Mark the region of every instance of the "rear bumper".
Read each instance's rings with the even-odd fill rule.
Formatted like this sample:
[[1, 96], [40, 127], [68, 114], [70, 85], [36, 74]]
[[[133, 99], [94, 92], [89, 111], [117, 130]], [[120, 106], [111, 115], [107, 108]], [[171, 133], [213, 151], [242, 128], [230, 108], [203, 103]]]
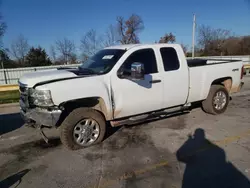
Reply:
[[50, 111], [46, 109], [34, 108], [35, 109], [30, 109], [25, 112], [22, 109], [20, 112], [21, 116], [27, 125], [28, 124], [34, 124], [41, 125], [49, 127], [55, 127], [57, 122], [59, 119], [62, 112], [61, 110], [52, 110]]

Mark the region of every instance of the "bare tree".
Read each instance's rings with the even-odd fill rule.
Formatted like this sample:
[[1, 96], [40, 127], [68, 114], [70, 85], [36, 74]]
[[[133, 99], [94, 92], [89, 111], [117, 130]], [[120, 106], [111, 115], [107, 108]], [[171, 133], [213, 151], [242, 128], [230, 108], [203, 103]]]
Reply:
[[118, 33], [119, 33], [120, 40], [119, 40], [121, 44], [132, 44], [139, 43], [139, 33], [144, 30], [144, 25], [143, 21], [141, 17], [135, 14], [133, 14], [128, 18], [130, 19], [126, 20], [122, 17], [118, 17], [117, 20]]
[[50, 51], [50, 55], [51, 57], [53, 62], [55, 62], [57, 59], [56, 54], [56, 50], [54, 46], [52, 45], [51, 44]]
[[185, 54], [186, 55], [187, 55], [188, 49], [188, 45], [182, 44], [181, 45], [181, 46]]
[[162, 37], [160, 38], [159, 43], [174, 43], [176, 41], [176, 37], [170, 32], [169, 34], [167, 33]]
[[3, 47], [2, 42], [2, 37], [3, 37], [7, 27], [6, 23], [4, 22], [2, 17], [0, 14], [0, 47], [2, 48]]
[[242, 54], [241, 43], [241, 38], [237, 37], [229, 37], [223, 44], [222, 49], [223, 55], [244, 55]]
[[82, 51], [82, 55], [84, 59], [86, 59], [91, 56], [93, 55], [99, 50], [103, 47], [102, 37], [97, 35], [96, 31], [92, 29], [88, 31], [82, 38], [80, 47]]
[[240, 40], [241, 48], [241, 55], [249, 55], [250, 53], [250, 35], [248, 36], [246, 36], [242, 37], [241, 42]]
[[198, 31], [198, 43], [200, 47], [200, 48], [204, 50], [205, 55], [222, 55], [223, 47], [226, 40], [231, 36], [231, 32], [229, 30], [221, 29], [215, 29], [209, 26], [201, 25]]
[[24, 64], [25, 58], [25, 56], [29, 50], [29, 46], [28, 41], [22, 34], [20, 34], [17, 39], [12, 42], [10, 49], [12, 54], [17, 60], [20, 64]]
[[66, 38], [65, 38], [61, 40], [57, 40], [55, 44], [56, 46], [57, 51], [61, 54], [61, 55], [60, 59], [62, 60], [64, 64], [69, 64], [71, 61], [73, 57], [74, 59], [75, 55], [75, 46], [74, 42]]
[[119, 40], [121, 44], [126, 44], [128, 40], [126, 34], [125, 35], [126, 29], [125, 21], [123, 17], [117, 17], [117, 25], [118, 31], [120, 38]]
[[119, 40], [119, 36], [118, 31], [116, 27], [112, 25], [110, 25], [107, 30], [104, 36], [104, 46], [106, 47], [111, 46], [117, 44], [117, 43]]
[[7, 58], [7, 54], [5, 49], [3, 49], [2, 37], [3, 37], [7, 27], [6, 23], [4, 22], [2, 17], [0, 14], [0, 44], [1, 60], [1, 68], [4, 68], [4, 63], [5, 59], [3, 55], [3, 54], [6, 55]]

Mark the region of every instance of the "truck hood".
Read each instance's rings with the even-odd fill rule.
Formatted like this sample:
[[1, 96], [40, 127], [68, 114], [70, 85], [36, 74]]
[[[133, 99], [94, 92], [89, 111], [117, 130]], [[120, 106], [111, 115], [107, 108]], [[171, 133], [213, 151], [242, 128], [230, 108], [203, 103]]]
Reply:
[[46, 82], [48, 81], [65, 79], [70, 78], [77, 78], [78, 76], [74, 73], [67, 70], [63, 70], [51, 69], [50, 70], [46, 70], [38, 71], [30, 73], [28, 73], [24, 75], [19, 79], [19, 83], [28, 87], [32, 87], [37, 84], [42, 82]]

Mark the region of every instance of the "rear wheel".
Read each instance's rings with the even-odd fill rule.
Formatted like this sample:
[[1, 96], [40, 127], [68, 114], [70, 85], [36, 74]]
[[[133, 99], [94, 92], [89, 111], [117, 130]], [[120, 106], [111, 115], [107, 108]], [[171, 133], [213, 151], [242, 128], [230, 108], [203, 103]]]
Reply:
[[212, 85], [210, 89], [210, 91], [208, 95], [207, 99], [202, 102], [202, 106], [204, 111], [211, 114], [215, 114], [213, 115], [224, 113], [227, 108], [229, 101], [229, 96], [228, 92], [224, 86], [220, 85]]
[[99, 143], [103, 140], [106, 130], [106, 123], [104, 117], [97, 111], [92, 109], [86, 108], [78, 108], [74, 110], [66, 117], [60, 128], [61, 133], [60, 135], [61, 141], [65, 147], [71, 150], [74, 150], [93, 145]]

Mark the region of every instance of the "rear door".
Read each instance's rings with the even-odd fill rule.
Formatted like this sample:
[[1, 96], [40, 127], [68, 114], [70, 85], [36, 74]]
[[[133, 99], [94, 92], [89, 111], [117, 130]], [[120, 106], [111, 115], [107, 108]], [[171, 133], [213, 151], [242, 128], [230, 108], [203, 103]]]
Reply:
[[162, 75], [163, 79], [164, 87], [163, 91], [164, 103], [163, 101], [164, 107], [171, 107], [185, 104], [188, 96], [189, 86], [189, 73], [188, 68], [185, 62], [181, 59], [179, 57], [175, 48], [173, 47], [159, 47], [159, 51], [164, 68]]

